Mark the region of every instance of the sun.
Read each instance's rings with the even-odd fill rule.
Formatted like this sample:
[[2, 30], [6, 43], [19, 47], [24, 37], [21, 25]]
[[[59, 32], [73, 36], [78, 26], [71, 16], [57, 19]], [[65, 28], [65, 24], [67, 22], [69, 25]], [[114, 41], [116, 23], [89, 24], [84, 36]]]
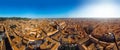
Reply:
[[97, 4], [91, 4], [86, 6], [85, 5], [83, 9], [79, 9], [73, 12], [71, 16], [77, 17], [90, 18], [119, 18], [120, 17], [119, 13], [120, 15], [119, 7], [120, 9], [119, 5], [118, 5], [114, 3], [99, 3]]

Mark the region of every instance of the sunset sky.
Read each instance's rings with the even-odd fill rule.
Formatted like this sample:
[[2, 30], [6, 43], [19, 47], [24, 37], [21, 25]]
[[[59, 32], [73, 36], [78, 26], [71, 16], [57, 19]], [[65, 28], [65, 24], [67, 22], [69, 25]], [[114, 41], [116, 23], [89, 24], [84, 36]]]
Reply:
[[0, 0], [0, 17], [21, 17], [36, 18], [119, 18], [120, 16], [120, 0]]

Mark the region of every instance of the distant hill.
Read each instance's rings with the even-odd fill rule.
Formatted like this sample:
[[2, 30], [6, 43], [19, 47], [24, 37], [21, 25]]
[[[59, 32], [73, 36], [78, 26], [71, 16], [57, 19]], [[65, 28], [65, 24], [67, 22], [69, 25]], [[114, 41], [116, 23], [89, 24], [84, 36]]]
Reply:
[[0, 21], [9, 20], [30, 20], [30, 18], [26, 18], [16, 17], [0, 17]]

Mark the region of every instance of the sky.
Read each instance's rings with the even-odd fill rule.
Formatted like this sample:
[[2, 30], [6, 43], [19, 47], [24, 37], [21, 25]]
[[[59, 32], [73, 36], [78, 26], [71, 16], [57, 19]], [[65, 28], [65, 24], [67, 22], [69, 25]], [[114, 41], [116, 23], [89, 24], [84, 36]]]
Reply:
[[120, 0], [0, 0], [0, 17], [20, 17], [35, 18], [118, 18], [120, 17], [119, 13], [120, 15]]

